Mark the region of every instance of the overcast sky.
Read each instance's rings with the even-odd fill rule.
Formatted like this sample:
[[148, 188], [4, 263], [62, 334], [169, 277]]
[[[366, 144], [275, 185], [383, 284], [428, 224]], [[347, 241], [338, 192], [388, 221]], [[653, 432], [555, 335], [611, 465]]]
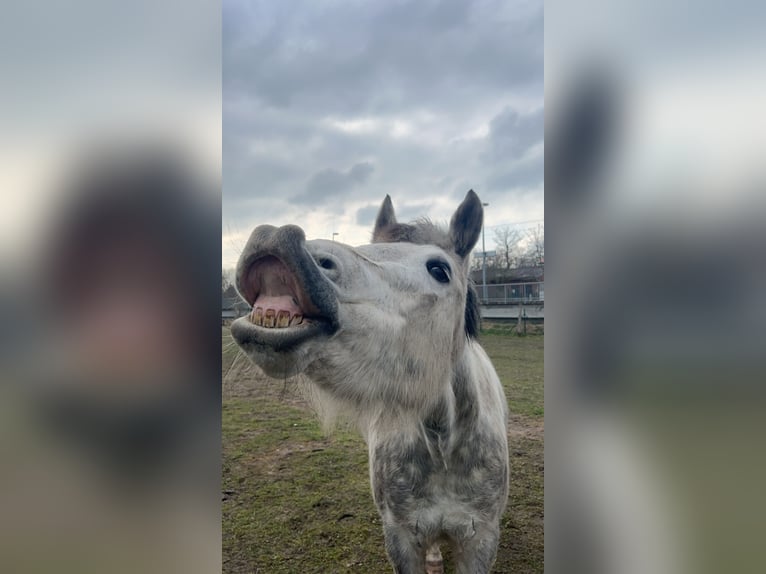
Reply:
[[223, 266], [232, 267], [252, 228], [263, 223], [301, 225], [309, 238], [332, 238], [354, 245], [368, 242], [374, 217], [385, 195], [390, 193], [400, 221], [426, 216], [445, 222], [471, 187], [490, 205], [486, 211], [486, 226], [543, 220], [543, 3], [539, 1], [291, 1], [223, 0]]

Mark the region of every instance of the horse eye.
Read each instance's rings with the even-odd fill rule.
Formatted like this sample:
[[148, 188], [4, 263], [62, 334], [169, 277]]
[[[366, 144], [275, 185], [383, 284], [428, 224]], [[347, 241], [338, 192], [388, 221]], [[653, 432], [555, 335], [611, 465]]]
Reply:
[[436, 260], [431, 260], [427, 262], [426, 266], [430, 275], [438, 281], [442, 283], [448, 283], [450, 280], [450, 270], [449, 265], [442, 261]]
[[331, 259], [325, 258], [320, 258], [318, 262], [321, 267], [325, 269], [330, 270], [335, 269], [335, 264]]

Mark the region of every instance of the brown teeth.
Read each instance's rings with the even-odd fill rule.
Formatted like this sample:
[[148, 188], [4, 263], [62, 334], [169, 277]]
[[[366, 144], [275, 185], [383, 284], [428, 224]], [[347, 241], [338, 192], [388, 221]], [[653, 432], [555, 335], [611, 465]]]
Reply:
[[277, 311], [273, 309], [267, 309], [265, 310], [261, 307], [256, 307], [251, 312], [249, 319], [253, 324], [267, 328], [285, 328], [302, 324], [304, 317], [300, 314], [291, 315], [289, 311], [283, 310]]

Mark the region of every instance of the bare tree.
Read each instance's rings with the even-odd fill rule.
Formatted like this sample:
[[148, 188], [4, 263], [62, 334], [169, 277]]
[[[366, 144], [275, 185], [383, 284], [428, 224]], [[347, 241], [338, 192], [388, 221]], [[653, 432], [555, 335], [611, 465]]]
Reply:
[[542, 266], [544, 263], [544, 227], [541, 225], [536, 226], [538, 227], [527, 230], [527, 258], [531, 260], [532, 265], [537, 266]]
[[498, 253], [498, 266], [506, 269], [510, 269], [516, 265], [519, 252], [519, 243], [522, 237], [519, 231], [508, 225], [496, 227], [493, 231], [493, 236]]
[[234, 269], [229, 268], [227, 269], [222, 269], [222, 292], [234, 292], [235, 289], [234, 284], [234, 277], [235, 273]]
[[470, 260], [470, 270], [473, 271], [480, 270], [482, 267], [482, 259], [474, 252], [471, 257]]

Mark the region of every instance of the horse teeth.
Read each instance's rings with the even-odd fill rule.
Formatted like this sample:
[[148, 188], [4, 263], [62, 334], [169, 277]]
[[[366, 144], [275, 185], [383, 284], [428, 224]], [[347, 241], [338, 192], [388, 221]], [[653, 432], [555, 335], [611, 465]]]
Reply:
[[250, 321], [255, 325], [267, 328], [285, 328], [301, 324], [303, 321], [303, 315], [299, 314], [291, 315], [290, 311], [286, 310], [265, 309], [261, 307], [254, 307], [249, 316]]

